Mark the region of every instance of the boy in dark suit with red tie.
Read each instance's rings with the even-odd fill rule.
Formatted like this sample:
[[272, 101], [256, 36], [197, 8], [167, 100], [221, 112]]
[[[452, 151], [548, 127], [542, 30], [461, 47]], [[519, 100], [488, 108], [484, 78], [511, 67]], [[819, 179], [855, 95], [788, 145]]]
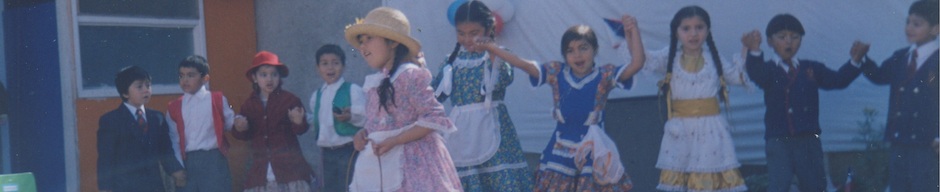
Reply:
[[144, 108], [144, 105], [149, 101], [151, 94], [151, 77], [145, 70], [136, 66], [131, 66], [121, 70], [116, 76], [115, 85], [123, 101], [117, 108], [101, 116], [99, 120], [99, 128], [97, 134], [97, 140], [98, 158], [97, 163], [98, 185], [99, 191], [112, 191], [116, 192], [131, 191], [143, 192], [148, 191], [161, 192], [165, 191], [161, 174], [160, 165], [178, 181], [178, 185], [185, 184], [185, 174], [182, 170], [182, 166], [175, 160], [168, 135], [168, 126], [162, 114], [158, 111]]
[[938, 24], [938, 2], [934, 0], [920, 0], [911, 5], [905, 28], [907, 39], [911, 45], [897, 50], [879, 66], [869, 60], [862, 65], [863, 72], [870, 81], [879, 85], [890, 85], [889, 105], [885, 138], [891, 145], [889, 182], [891, 191], [938, 191], [938, 160], [937, 147], [940, 142], [940, 123], [938, 109], [940, 97], [937, 90], [940, 85], [937, 80], [938, 72], [938, 56], [940, 44], [937, 39], [940, 28]]
[[768, 191], [788, 191], [794, 176], [798, 179], [800, 191], [825, 191], [827, 186], [823, 162], [823, 153], [819, 136], [821, 132], [819, 121], [819, 90], [844, 89], [861, 73], [858, 67], [869, 46], [856, 41], [850, 51], [851, 61], [847, 62], [837, 71], [830, 70], [825, 64], [811, 60], [798, 59], [796, 55], [800, 47], [802, 38], [805, 33], [802, 25], [797, 18], [789, 14], [778, 14], [767, 25], [766, 34], [768, 45], [773, 48], [777, 57], [771, 60], [764, 60], [760, 47], [760, 33], [756, 31], [748, 33], [742, 38], [742, 42], [749, 51], [746, 61], [746, 68], [748, 75], [764, 92], [764, 99], [766, 107], [765, 120], [766, 130], [765, 134], [767, 167], [770, 180]]

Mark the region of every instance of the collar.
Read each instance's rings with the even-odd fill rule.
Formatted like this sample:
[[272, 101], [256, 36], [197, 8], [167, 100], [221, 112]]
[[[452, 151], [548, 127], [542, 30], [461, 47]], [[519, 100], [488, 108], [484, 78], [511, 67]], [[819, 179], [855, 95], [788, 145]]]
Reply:
[[332, 89], [338, 89], [345, 81], [343, 77], [340, 77], [337, 81], [332, 84], [329, 84], [325, 83], [321, 86], [321, 90]]
[[362, 90], [367, 90], [378, 87], [385, 78], [388, 76], [393, 83], [401, 73], [407, 69], [412, 68], [422, 68], [417, 65], [409, 62], [410, 63], [405, 63], [401, 64], [394, 74], [393, 74], [389, 77], [388, 73], [388, 70], [382, 69], [382, 71], [366, 76], [362, 86]]
[[[785, 71], [789, 69], [789, 66], [785, 63], [783, 61], [778, 55], [773, 56], [773, 60], [778, 66], [782, 67]], [[791, 59], [791, 61], [793, 65], [795, 68], [799, 68], [800, 64], [797, 55], [794, 55]]]
[[138, 106], [140, 107], [134, 106], [126, 102], [124, 102], [123, 105], [130, 111], [132, 115], [136, 118], [136, 113], [137, 109], [141, 109], [143, 111], [144, 115], [145, 116], [146, 116], [146, 112], [145, 107], [144, 105]]
[[196, 99], [203, 99], [207, 97], [210, 93], [207, 89], [205, 85], [202, 85], [199, 90], [195, 91], [197, 92], [192, 94], [188, 93], [184, 93], [183, 98], [184, 101], [188, 101], [195, 98]]
[[599, 65], [595, 62], [591, 73], [579, 79], [573, 75], [573, 72], [572, 72], [570, 67], [565, 67], [562, 72], [564, 75], [565, 80], [574, 88], [576, 89], [580, 89], [585, 85], [590, 82], [599, 74], [600, 68], [596, 65]]
[[917, 51], [918, 56], [924, 58], [929, 57], [932, 53], [937, 51], [940, 46], [940, 40], [934, 40], [932, 41], [924, 44], [918, 47], [916, 44], [912, 45], [909, 49], [909, 53], [911, 53], [911, 51]]

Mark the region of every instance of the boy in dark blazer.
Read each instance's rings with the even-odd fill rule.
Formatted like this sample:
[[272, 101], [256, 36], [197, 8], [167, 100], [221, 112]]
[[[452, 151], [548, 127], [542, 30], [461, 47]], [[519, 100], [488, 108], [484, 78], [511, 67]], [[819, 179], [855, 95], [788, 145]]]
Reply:
[[766, 130], [765, 134], [767, 167], [770, 178], [768, 191], [788, 191], [793, 177], [797, 176], [800, 191], [825, 191], [827, 187], [823, 162], [823, 154], [819, 135], [821, 131], [819, 123], [819, 89], [829, 90], [846, 88], [860, 73], [858, 66], [861, 58], [867, 53], [868, 45], [856, 41], [850, 51], [852, 59], [835, 72], [822, 63], [810, 60], [799, 59], [795, 56], [799, 49], [805, 31], [797, 18], [789, 14], [780, 14], [772, 18], [766, 29], [767, 42], [774, 50], [777, 57], [771, 60], [764, 60], [760, 47], [760, 33], [756, 31], [748, 33], [742, 38], [742, 42], [749, 51], [746, 61], [746, 69], [749, 76], [763, 91], [766, 108], [765, 121]]
[[182, 170], [182, 166], [175, 160], [168, 135], [168, 127], [162, 113], [143, 107], [149, 101], [151, 94], [151, 78], [147, 72], [138, 66], [131, 66], [121, 70], [116, 76], [115, 85], [123, 101], [117, 108], [101, 116], [99, 120], [99, 128], [97, 134], [97, 140], [98, 158], [97, 163], [98, 185], [99, 191], [112, 191], [116, 192], [131, 191], [165, 191], [160, 168], [161, 163], [166, 173], [171, 173], [176, 180], [178, 185], [185, 185], [185, 174]]
[[911, 45], [897, 50], [879, 66], [869, 60], [861, 66], [866, 77], [876, 85], [890, 85], [889, 107], [884, 139], [890, 143], [890, 151], [889, 182], [891, 191], [938, 191], [938, 160], [937, 147], [940, 142], [940, 123], [938, 109], [940, 97], [938, 90], [939, 85], [937, 77], [940, 70], [938, 58], [940, 44], [937, 39], [940, 28], [938, 24], [938, 2], [934, 0], [920, 0], [911, 5], [905, 28], [907, 39]]

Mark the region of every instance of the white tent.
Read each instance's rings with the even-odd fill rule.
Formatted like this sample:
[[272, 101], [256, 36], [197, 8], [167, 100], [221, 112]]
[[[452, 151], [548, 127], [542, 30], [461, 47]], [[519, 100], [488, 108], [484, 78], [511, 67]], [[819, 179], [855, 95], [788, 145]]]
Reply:
[[[513, 17], [505, 23], [505, 28], [496, 41], [522, 57], [539, 61], [563, 60], [560, 54], [560, 41], [562, 33], [570, 26], [577, 24], [587, 24], [597, 32], [600, 48], [596, 63], [624, 64], [624, 45], [617, 49], [612, 45], [619, 41], [611, 35], [609, 28], [603, 23], [602, 18], [619, 19], [622, 14], [628, 13], [637, 17], [647, 51], [668, 47], [669, 22], [677, 10], [688, 5], [698, 5], [708, 10], [712, 20], [712, 31], [720, 53], [726, 60], [742, 50], [740, 39], [745, 32], [757, 29], [763, 31], [768, 21], [776, 14], [789, 13], [799, 18], [807, 32], [797, 57], [820, 61], [835, 70], [848, 60], [851, 43], [856, 40], [872, 43], [869, 56], [880, 63], [896, 49], [907, 46], [904, 28], [908, 8], [913, 1], [815, 1], [807, 0], [779, 1], [761, 0], [757, 1], [741, 0], [714, 1], [640, 0], [488, 0], [483, 2], [508, 3], [512, 6]], [[886, 86], [875, 86], [862, 76], [845, 90], [821, 91], [820, 100], [822, 135], [824, 151], [842, 151], [863, 149], [864, 145], [855, 139], [858, 135], [858, 121], [863, 120], [862, 109], [872, 108], [881, 112], [875, 119], [883, 123], [887, 107], [888, 90]], [[514, 83], [510, 86], [506, 101], [525, 151], [538, 152], [544, 148], [555, 125], [549, 114], [551, 104], [550, 89], [546, 87], [530, 88], [527, 75], [517, 69]], [[422, 43], [431, 71], [436, 74], [446, 54], [451, 52], [456, 42], [455, 29], [449, 24], [446, 14], [451, 0], [384, 0], [383, 4], [403, 11], [411, 21], [413, 35]], [[756, 88], [749, 91], [740, 87], [733, 87], [731, 94], [733, 132], [739, 159], [744, 163], [758, 163], [764, 160], [763, 92]], [[614, 91], [610, 98], [617, 98], [656, 95], [655, 83], [661, 78], [640, 75], [635, 89]], [[773, 55], [765, 40], [763, 46], [766, 55]]]

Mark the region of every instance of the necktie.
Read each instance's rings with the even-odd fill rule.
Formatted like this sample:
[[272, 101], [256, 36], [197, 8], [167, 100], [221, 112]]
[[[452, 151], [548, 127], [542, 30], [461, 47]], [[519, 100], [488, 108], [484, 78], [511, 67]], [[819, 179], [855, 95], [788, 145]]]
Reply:
[[788, 75], [790, 75], [792, 77], [796, 75], [797, 74], [797, 70], [795, 66], [794, 66], [791, 61], [790, 63], [786, 63], [788, 66]]
[[145, 120], [143, 111], [141, 109], [137, 109], [136, 113], [137, 115], [137, 119], [138, 125], [144, 133], [146, 133], [148, 129], [148, 126], [146, 120]]
[[911, 54], [911, 56], [907, 71], [908, 73], [908, 77], [913, 77], [915, 74], [917, 70], [917, 51], [915, 50], [913, 50]]

